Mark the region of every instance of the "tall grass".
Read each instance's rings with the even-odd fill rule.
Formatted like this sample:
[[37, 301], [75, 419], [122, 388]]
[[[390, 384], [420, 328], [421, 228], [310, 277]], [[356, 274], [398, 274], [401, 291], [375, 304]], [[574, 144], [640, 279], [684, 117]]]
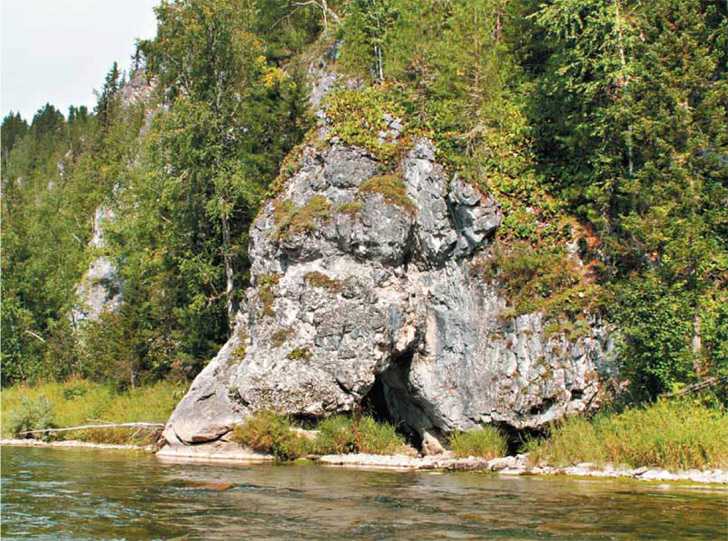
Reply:
[[580, 417], [572, 417], [552, 426], [549, 439], [529, 441], [523, 450], [530, 452], [529, 459], [533, 464], [543, 461], [560, 466], [588, 462], [599, 464], [657, 467], [675, 470], [721, 468], [728, 468], [728, 416], [725, 411], [708, 408], [701, 404], [688, 401], [662, 401], [648, 406], [630, 409], [618, 414], [606, 412], [598, 415], [591, 420]]
[[259, 411], [234, 428], [234, 441], [260, 452], [271, 454], [282, 460], [292, 459], [309, 454], [336, 454], [359, 453], [379, 454], [412, 453], [412, 449], [406, 445], [404, 438], [398, 434], [393, 426], [385, 423], [377, 423], [371, 416], [363, 416], [358, 420], [342, 415], [332, 416], [320, 422], [310, 437], [296, 431], [289, 418], [267, 411]]
[[[84, 380], [74, 380], [63, 383], [45, 383], [33, 386], [19, 385], [4, 389], [0, 395], [1, 417], [1, 432], [3, 437], [14, 437], [19, 420], [42, 402], [48, 402], [50, 409], [49, 415], [54, 426], [65, 427], [98, 424], [95, 420], [106, 421], [113, 423], [138, 422], [166, 422], [175, 406], [184, 393], [184, 388], [165, 382], [120, 393], [116, 392], [113, 387]], [[54, 437], [60, 439], [75, 439], [103, 443], [146, 443], [151, 439], [149, 432], [139, 432], [126, 428], [113, 429], [109, 428], [56, 433]]]
[[358, 421], [349, 417], [338, 415], [323, 420], [317, 427], [318, 433], [315, 440], [316, 453], [323, 454], [364, 453], [381, 455], [402, 453], [406, 454], [410, 451], [403, 437], [397, 433], [393, 425], [386, 423], [378, 423], [370, 416], [364, 415]]
[[242, 423], [234, 427], [233, 440], [258, 452], [270, 454], [281, 460], [295, 459], [311, 452], [311, 443], [308, 438], [292, 430], [292, 425], [288, 417], [278, 415], [271, 411], [263, 410], [249, 417]]
[[495, 427], [490, 426], [486, 426], [481, 428], [464, 432], [454, 432], [450, 438], [450, 446], [454, 455], [460, 458], [466, 458], [472, 456], [488, 459], [505, 456], [508, 450], [506, 438], [500, 430]]

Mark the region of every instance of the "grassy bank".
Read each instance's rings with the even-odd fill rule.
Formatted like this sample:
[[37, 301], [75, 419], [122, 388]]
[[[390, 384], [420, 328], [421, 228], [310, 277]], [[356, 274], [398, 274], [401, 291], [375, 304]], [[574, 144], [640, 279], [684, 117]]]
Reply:
[[[602, 465], [660, 468], [676, 471], [695, 469], [728, 469], [728, 413], [720, 407], [707, 407], [698, 401], [684, 400], [661, 400], [655, 403], [627, 409], [621, 412], [606, 410], [592, 417], [574, 416], [551, 425], [544, 437], [529, 440], [519, 450], [528, 454], [531, 465], [542, 463], [557, 467], [569, 466], [587, 462]], [[508, 447], [503, 433], [494, 427], [484, 427], [473, 431], [452, 433], [448, 446], [456, 457], [474, 456], [489, 459], [505, 455]]]
[[544, 461], [553, 466], [563, 466], [587, 462], [599, 464], [627, 465], [633, 467], [656, 467], [673, 470], [728, 468], [728, 416], [724, 410], [710, 409], [698, 403], [687, 401], [659, 401], [652, 405], [630, 409], [620, 413], [603, 412], [590, 419], [582, 417], [573, 417], [552, 426], [548, 438], [528, 442], [523, 449], [529, 453], [529, 461], [534, 464]]
[[[534, 465], [544, 462], [551, 466], [560, 467], [587, 462], [603, 465], [662, 468], [674, 471], [694, 469], [728, 469], [728, 414], [724, 409], [707, 407], [696, 401], [679, 401], [662, 401], [620, 412], [604, 411], [591, 418], [575, 416], [551, 426], [546, 436], [526, 442], [521, 451], [529, 453], [529, 462]], [[19, 430], [77, 426], [105, 421], [112, 423], [141, 422], [164, 423], [184, 393], [183, 388], [163, 382], [125, 392], [118, 392], [109, 386], [79, 380], [63, 383], [49, 383], [33, 386], [17, 386], [4, 389], [1, 394], [2, 436], [8, 438], [17, 436]], [[415, 451], [391, 424], [377, 422], [366, 414], [357, 420], [346, 416], [333, 416], [318, 423], [314, 430], [302, 430], [287, 417], [263, 410], [234, 428], [234, 441], [285, 461], [307, 455], [363, 453], [384, 455], [403, 454], [414, 455]], [[449, 447], [455, 457], [478, 457], [489, 459], [506, 455], [507, 443], [504, 434], [493, 426], [467, 432], [457, 432], [450, 435]], [[72, 439], [100, 443], [145, 444], [154, 442], [154, 431], [123, 428], [97, 428], [54, 434], [52, 439]]]
[[341, 415], [329, 417], [318, 424], [315, 431], [298, 430], [287, 417], [278, 415], [269, 411], [262, 411], [249, 418], [243, 423], [235, 427], [234, 440], [259, 452], [271, 454], [282, 460], [292, 459], [311, 454], [317, 455], [359, 453], [387, 455], [398, 454], [416, 454], [415, 450], [406, 444], [405, 439], [397, 433], [394, 426], [386, 423], [377, 423], [372, 417], [365, 415], [357, 420]]
[[[2, 426], [2, 437], [15, 437], [20, 430], [78, 426], [98, 423], [102, 421], [113, 423], [141, 422], [164, 423], [183, 394], [184, 388], [164, 382], [119, 393], [113, 387], [84, 380], [78, 380], [62, 383], [46, 383], [34, 386], [20, 385], [3, 389], [0, 398]], [[125, 428], [102, 428], [53, 434], [53, 439], [72, 439], [100, 443], [142, 444], [151, 442], [155, 436], [148, 431]]]
[[506, 456], [508, 448], [506, 438], [500, 430], [491, 426], [486, 426], [479, 429], [463, 432], [456, 432], [451, 435], [450, 440], [450, 447], [454, 455], [459, 458], [466, 458], [472, 456], [483, 458], [487, 460], [498, 457]]
[[[605, 411], [591, 418], [575, 416], [551, 426], [546, 437], [526, 441], [521, 450], [529, 454], [528, 461], [534, 466], [544, 462], [553, 467], [569, 466], [587, 462], [602, 465], [661, 468], [673, 471], [696, 469], [728, 469], [728, 415], [723, 409], [709, 408], [693, 401], [660, 401], [654, 404], [630, 409], [621, 412]], [[392, 425], [376, 423], [371, 417], [364, 416], [357, 422], [348, 417], [335, 416], [320, 422], [315, 431], [298, 431], [288, 418], [269, 412], [260, 412], [235, 428], [235, 439], [238, 443], [285, 460], [309, 454], [338, 454], [361, 453], [389, 455], [414, 452]], [[459, 458], [476, 457], [488, 460], [506, 455], [508, 447], [505, 435], [496, 427], [484, 427], [475, 430], [450, 434], [449, 448], [453, 456]]]

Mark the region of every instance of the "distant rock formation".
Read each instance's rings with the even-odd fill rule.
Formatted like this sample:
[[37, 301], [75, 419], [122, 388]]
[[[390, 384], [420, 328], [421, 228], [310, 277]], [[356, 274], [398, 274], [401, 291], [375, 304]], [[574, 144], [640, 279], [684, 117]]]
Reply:
[[[75, 327], [88, 320], [97, 320], [104, 311], [117, 312], [122, 302], [122, 282], [115, 264], [109, 256], [99, 255], [92, 260], [88, 269], [76, 289], [77, 303], [72, 312], [72, 317]], [[95, 212], [92, 238], [88, 245], [93, 249], [103, 249], [106, 245], [104, 234], [104, 223], [115, 218], [112, 210], [100, 205]]]
[[[123, 301], [123, 284], [116, 263], [109, 256], [97, 255], [92, 261], [76, 288], [77, 302], [71, 312], [72, 323], [77, 327], [87, 321], [97, 320], [105, 310], [116, 314]], [[151, 104], [156, 83], [149, 80], [144, 70], [136, 70], [130, 74], [129, 80], [118, 90], [121, 107], [127, 109], [138, 104]], [[88, 242], [88, 246], [99, 251], [106, 247], [104, 226], [116, 218], [112, 200], [95, 208], [92, 239]], [[142, 129], [142, 133], [146, 130], [156, 107], [149, 107], [145, 112], [146, 123]], [[61, 169], [61, 175], [65, 172]]]

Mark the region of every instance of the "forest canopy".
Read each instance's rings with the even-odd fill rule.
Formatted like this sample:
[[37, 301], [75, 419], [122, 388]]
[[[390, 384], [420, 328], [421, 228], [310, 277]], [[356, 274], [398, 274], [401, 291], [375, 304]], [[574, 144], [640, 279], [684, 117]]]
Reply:
[[[114, 63], [102, 84], [94, 110], [72, 107], [65, 115], [48, 103], [29, 121], [12, 112], [2, 122], [2, 384], [79, 376], [129, 387], [162, 379], [185, 381], [195, 376], [227, 338], [248, 280], [248, 230], [285, 160], [312, 127], [307, 70], [312, 61], [337, 44], [333, 69], [364, 82], [366, 91], [335, 91], [327, 106], [345, 134], [348, 124], [386, 106], [400, 112], [408, 132], [434, 139], [441, 163], [503, 204], [505, 219], [497, 238], [500, 248], [486, 274], [499, 278], [510, 298], [512, 314], [543, 310], [558, 329], [577, 329], [585, 317], [601, 317], [619, 328], [622, 368], [636, 399], [650, 398], [712, 375], [728, 377], [728, 4], [723, 0], [313, 0], [174, 0], [157, 6], [157, 37], [138, 43], [133, 71], [121, 74]], [[78, 326], [70, 315], [78, 301], [76, 288], [92, 260], [109, 257], [119, 269], [124, 299], [120, 309]], [[105, 224], [105, 246], [88, 245], [99, 206], [124, 217]], [[574, 270], [564, 245], [574, 239], [585, 270]]]

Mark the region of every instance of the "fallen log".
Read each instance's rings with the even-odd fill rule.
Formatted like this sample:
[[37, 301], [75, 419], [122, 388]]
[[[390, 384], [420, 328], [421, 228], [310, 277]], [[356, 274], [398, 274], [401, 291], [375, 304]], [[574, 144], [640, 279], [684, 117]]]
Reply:
[[690, 393], [697, 392], [712, 387], [719, 383], [727, 380], [728, 376], [714, 376], [698, 382], [688, 385], [677, 392], [666, 395], [668, 399], [680, 397]]
[[24, 434], [26, 435], [30, 434], [51, 433], [92, 429], [119, 428], [136, 428], [159, 429], [165, 427], [164, 423], [155, 423], [131, 422], [129, 423], [118, 423], [83, 425], [82, 426], [32, 430], [24, 431], [17, 433], [20, 435]]

